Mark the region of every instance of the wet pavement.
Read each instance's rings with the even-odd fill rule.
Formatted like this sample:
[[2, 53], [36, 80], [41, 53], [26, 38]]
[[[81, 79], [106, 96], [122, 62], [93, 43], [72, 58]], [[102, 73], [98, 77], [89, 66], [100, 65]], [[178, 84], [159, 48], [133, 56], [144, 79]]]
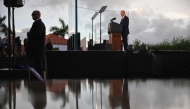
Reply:
[[108, 79], [106, 80], [78, 79], [62, 79], [57, 80], [47, 80], [46, 82], [32, 81], [19, 80], [15, 81], [6, 81], [0, 80], [0, 109], [190, 109], [190, 80], [186, 79], [127, 79], [118, 79], [112, 80]]

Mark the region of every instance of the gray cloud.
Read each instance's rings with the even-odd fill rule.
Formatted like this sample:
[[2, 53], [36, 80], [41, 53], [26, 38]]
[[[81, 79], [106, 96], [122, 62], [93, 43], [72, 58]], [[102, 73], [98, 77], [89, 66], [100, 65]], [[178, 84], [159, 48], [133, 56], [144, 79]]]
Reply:
[[[179, 36], [188, 37], [186, 36], [190, 35], [190, 31], [188, 30], [190, 25], [190, 24], [186, 24], [188, 25], [184, 28], [183, 28], [178, 25], [182, 25], [183, 24], [183, 20], [182, 19], [172, 20], [163, 16], [158, 16], [158, 18], [151, 20], [151, 28], [154, 28], [154, 31], [152, 32], [150, 32], [149, 38], [152, 37], [151, 39], [153, 40], [154, 37], [154, 41], [153, 42], [157, 41], [161, 41], [165, 39], [171, 39], [175, 36]], [[153, 36], [150, 36], [151, 35]]]
[[[189, 24], [185, 24], [184, 20], [182, 19], [171, 19], [166, 17], [162, 15], [156, 15], [151, 9], [147, 8], [142, 8], [139, 10], [134, 10], [129, 13], [129, 28], [130, 32], [129, 37], [129, 42], [131, 43], [136, 39], [138, 39], [142, 41], [142, 42], [151, 43], [155, 43], [163, 41], [164, 39], [168, 39], [170, 40], [175, 36], [179, 36], [188, 37], [186, 36], [190, 35], [190, 31], [187, 29], [190, 29], [190, 22]], [[110, 19], [114, 17], [117, 17], [117, 20], [115, 22], [119, 23], [120, 22], [120, 18], [119, 11], [104, 11], [106, 12], [102, 13], [102, 38], [108, 39], [107, 29], [106, 31], [106, 29]], [[99, 37], [99, 23], [100, 25], [99, 19], [99, 15], [97, 18], [98, 21], [96, 25], [97, 27], [97, 33]], [[91, 24], [90, 22], [85, 25], [85, 28], [91, 28]], [[185, 28], [184, 25], [186, 25], [187, 26]]]
[[162, 37], [164, 35], [168, 35], [172, 32], [174, 31], [172, 30], [176, 30], [181, 31], [181, 28], [177, 27], [175, 27], [175, 21], [172, 20], [168, 18], [165, 18], [164, 16], [160, 16], [156, 19], [154, 19], [153, 18], [151, 27], [155, 28], [154, 31], [155, 36], [156, 35], [160, 35]]
[[32, 0], [26, 0], [26, 2], [24, 6], [25, 7], [30, 8], [28, 9], [39, 10], [48, 15], [48, 13], [50, 18], [60, 15], [62, 15], [64, 10], [67, 10], [69, 2], [69, 0], [36, 0], [35, 2]]
[[[147, 30], [150, 24], [150, 23], [149, 19], [144, 16], [144, 14], [140, 14], [134, 11], [133, 10], [130, 14], [130, 22], [129, 23], [130, 33], [135, 34], [137, 34], [146, 30]], [[149, 13], [147, 13], [143, 11], [143, 13], [147, 14]]]
[[61, 6], [65, 4], [68, 4], [69, 2], [69, 0], [36, 0], [35, 2], [32, 0], [27, 0], [26, 4], [28, 4], [32, 7], [35, 7], [33, 6], [38, 7], [42, 7], [40, 6], [47, 7], [51, 7], [56, 8], [57, 6]]
[[125, 8], [129, 8], [130, 6], [133, 2], [132, 0], [80, 0], [79, 2], [79, 6], [84, 6], [94, 9], [98, 10], [102, 7], [100, 6], [109, 6], [106, 8], [111, 9], [115, 8], [119, 9], [119, 8], [123, 9], [125, 6]]
[[[133, 10], [130, 11], [129, 16], [130, 21], [129, 22], [129, 28], [130, 32], [129, 37], [129, 42], [132, 43], [135, 39], [139, 39], [143, 42], [150, 43], [155, 43], [163, 41], [165, 39], [171, 39], [175, 36], [180, 36], [187, 37], [190, 33], [188, 30], [190, 25], [185, 23], [184, 19], [180, 18], [181, 19], [171, 19], [166, 17], [162, 15], [158, 15], [148, 4], [146, 7], [145, 6], [141, 6], [141, 8]], [[120, 21], [120, 11], [109, 11], [110, 9], [114, 9], [115, 6], [117, 6], [121, 5], [120, 9], [128, 9], [127, 5], [123, 5], [129, 3], [130, 3], [130, 6], [133, 2], [129, 0], [127, 1], [117, 1], [117, 3], [115, 3], [115, 1], [110, 0], [108, 4], [109, 4], [108, 7], [102, 15], [102, 38], [103, 38], [107, 39], [108, 37], [107, 30], [106, 29], [110, 19], [114, 17], [118, 18], [115, 22], [119, 23]], [[87, 0], [82, 0], [79, 2], [80, 6], [84, 6], [95, 9], [98, 9], [106, 3], [106, 1], [94, 1], [90, 0], [86, 1]], [[84, 28], [90, 32], [91, 32], [92, 25], [90, 20], [86, 21], [89, 21], [83, 25], [82, 28]], [[99, 14], [96, 19], [97, 21], [95, 25], [94, 23], [94, 29], [96, 25], [96, 29], [97, 31], [96, 33], [98, 38], [99, 36], [99, 26], [100, 23]], [[90, 16], [88, 16], [88, 19], [90, 19], [94, 13]], [[184, 0], [184, 2], [188, 2], [190, 1]], [[139, 4], [142, 1], [138, 0]], [[183, 26], [188, 25], [185, 27]], [[175, 4], [171, 5], [174, 6], [174, 5]], [[85, 11], [88, 12], [90, 11]], [[83, 17], [85, 16], [84, 14]]]
[[[158, 16], [156, 12], [151, 8], [148, 5], [146, 8], [144, 4], [140, 9], [134, 10], [130, 10], [129, 17], [130, 20], [129, 25], [130, 32], [129, 37], [129, 42], [131, 42], [136, 39], [139, 39], [144, 42], [150, 43], [154, 43], [162, 41], [165, 39], [171, 39], [175, 36], [182, 36], [186, 37], [186, 36], [190, 35], [190, 33], [188, 29], [190, 29], [190, 24], [186, 24], [186, 21], [183, 19], [172, 19], [165, 17], [161, 15]], [[120, 15], [120, 9], [127, 9], [125, 10], [131, 9], [130, 7], [134, 3], [140, 3], [143, 1], [139, 0], [135, 2], [131, 0], [117, 0], [119, 1], [111, 0], [81, 0], [79, 1], [78, 2], [78, 6], [81, 7], [85, 7], [95, 9], [100, 9], [101, 6], [106, 5], [108, 6], [106, 10], [102, 15], [102, 38], [108, 39], [107, 29], [106, 29], [111, 18], [115, 17], [118, 18], [114, 21], [118, 23], [119, 23], [121, 18]], [[37, 0], [37, 2], [33, 2], [32, 0], [27, 0], [26, 5], [27, 5], [32, 8], [38, 8], [47, 10], [42, 13], [51, 12], [48, 17], [47, 15], [46, 18], [49, 17], [47, 18], [56, 17], [53, 15], [57, 14], [60, 15], [63, 11], [59, 9], [63, 9], [64, 11], [64, 6], [69, 3], [69, 0], [45, 0], [47, 1], [41, 0]], [[84, 29], [86, 33], [91, 33], [92, 25], [91, 18], [95, 12], [96, 11], [84, 9], [78, 8], [78, 25], [79, 31]], [[96, 23], [94, 20], [94, 30], [96, 25], [96, 33], [98, 38], [99, 36], [99, 30], [100, 18], [99, 14], [96, 19]], [[18, 33], [16, 34], [20, 34], [24, 37], [25, 33]], [[187, 3], [190, 1], [186, 0], [182, 0]], [[115, 9], [119, 10], [117, 11], [109, 11]]]
[[26, 36], [27, 32], [31, 29], [29, 28], [25, 28], [20, 31], [21, 32], [16, 31], [16, 36], [15, 37], [19, 36], [23, 44], [23, 40], [28, 37]]
[[179, 19], [175, 20], [176, 24], [179, 25], [183, 25], [184, 24], [184, 20], [182, 19]]
[[[148, 29], [150, 25], [150, 20], [147, 18], [146, 17], [155, 14], [149, 9], [145, 9], [141, 11], [142, 13], [140, 14], [135, 11], [131, 11], [129, 14], [130, 21], [129, 23], [130, 33], [134, 35], [135, 34], [137, 34], [142, 32]], [[120, 13], [120, 11], [104, 11], [106, 12], [102, 13], [102, 23], [101, 27], [102, 31], [102, 38], [107, 39], [109, 38], [109, 36], [107, 32], [108, 24], [110, 23], [110, 19], [113, 19], [111, 18], [116, 17], [116, 19], [117, 20], [113, 21], [119, 23], [121, 18]], [[100, 24], [100, 20], [99, 15], [96, 17], [96, 21], [98, 21], [93, 23], [95, 23], [94, 25], [94, 29], [96, 25], [97, 37], [99, 37]], [[84, 25], [84, 28], [89, 29], [91, 31], [92, 26], [91, 22], [89, 22]], [[126, 13], [128, 16], [127, 12]]]
[[89, 22], [85, 24], [84, 27], [84, 28], [88, 28], [88, 29], [92, 28], [92, 23]]
[[[150, 25], [150, 21], [147, 17], [147, 16], [154, 15], [153, 11], [149, 9], [142, 9], [140, 14], [135, 10], [130, 12], [129, 15], [130, 20], [129, 25], [131, 35], [132, 34], [137, 34], [142, 32], [148, 29]], [[116, 17], [116, 19], [117, 20], [113, 21], [119, 23], [121, 18], [120, 15], [120, 11], [104, 11], [106, 12], [102, 13], [102, 23], [101, 30], [102, 28], [102, 33], [107, 40], [108, 36], [107, 32], [108, 24], [110, 23], [110, 19], [113, 19], [111, 18]], [[98, 14], [97, 18], [97, 22], [95, 22], [94, 27], [94, 29], [96, 25], [97, 33], [98, 35], [99, 33], [100, 19]], [[92, 27], [92, 26], [91, 22], [89, 22], [83, 27], [86, 28], [91, 29]], [[127, 11], [126, 14], [128, 15]]]

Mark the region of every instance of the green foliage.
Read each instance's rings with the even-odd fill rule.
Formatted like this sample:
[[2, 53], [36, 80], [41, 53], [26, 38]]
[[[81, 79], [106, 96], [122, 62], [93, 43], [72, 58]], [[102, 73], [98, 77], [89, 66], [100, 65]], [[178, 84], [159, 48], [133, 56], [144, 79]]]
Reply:
[[167, 40], [163, 40], [165, 41], [155, 44], [146, 44], [150, 51], [151, 50], [171, 50], [170, 47], [171, 49], [171, 45], [169, 41]]
[[59, 48], [57, 47], [52, 49], [55, 51], [59, 51]]
[[136, 38], [134, 42], [133, 40], [133, 45], [135, 50], [139, 50], [140, 49], [140, 45], [141, 41], [137, 39]]
[[0, 33], [4, 34], [6, 37], [8, 34], [8, 28], [6, 24], [5, 25], [6, 17], [6, 16], [1, 17], [1, 14], [0, 16]]
[[[171, 40], [165, 40], [162, 42], [155, 44], [147, 44], [143, 43], [148, 47], [149, 50], [185, 50], [190, 51], [190, 36], [184, 37], [178, 36], [180, 37], [175, 37]], [[141, 41], [137, 39], [134, 41], [133, 41], [135, 49], [139, 49], [139, 48]]]
[[56, 26], [52, 26], [50, 29], [50, 32], [54, 32], [52, 33], [58, 36], [60, 36], [64, 38], [66, 33], [67, 35], [68, 33], [68, 25], [66, 25], [63, 19], [59, 18], [59, 23], [60, 21], [61, 27], [60, 28]]

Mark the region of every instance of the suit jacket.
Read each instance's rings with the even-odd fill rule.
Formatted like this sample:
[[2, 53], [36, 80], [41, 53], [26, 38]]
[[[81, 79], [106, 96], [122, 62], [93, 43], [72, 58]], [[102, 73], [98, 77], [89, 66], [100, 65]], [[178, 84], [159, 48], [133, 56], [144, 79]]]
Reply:
[[30, 59], [41, 60], [43, 60], [45, 56], [45, 42], [46, 28], [44, 24], [41, 20], [40, 18], [39, 20], [35, 21], [32, 26], [30, 30], [30, 34], [28, 36], [27, 48], [26, 53], [26, 57]]
[[122, 34], [129, 34], [129, 27], [128, 29], [129, 25], [129, 19], [126, 15], [121, 21], [120, 23], [123, 27], [123, 31]]

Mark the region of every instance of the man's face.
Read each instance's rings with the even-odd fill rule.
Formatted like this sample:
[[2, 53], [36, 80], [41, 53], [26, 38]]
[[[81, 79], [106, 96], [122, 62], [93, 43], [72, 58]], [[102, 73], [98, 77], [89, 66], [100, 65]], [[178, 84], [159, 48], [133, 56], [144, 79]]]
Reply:
[[122, 12], [120, 13], [122, 17], [126, 14], [125, 13], [124, 11], [120, 11]]
[[35, 20], [39, 18], [39, 13], [38, 13], [34, 11], [32, 14], [33, 21], [34, 20]]

